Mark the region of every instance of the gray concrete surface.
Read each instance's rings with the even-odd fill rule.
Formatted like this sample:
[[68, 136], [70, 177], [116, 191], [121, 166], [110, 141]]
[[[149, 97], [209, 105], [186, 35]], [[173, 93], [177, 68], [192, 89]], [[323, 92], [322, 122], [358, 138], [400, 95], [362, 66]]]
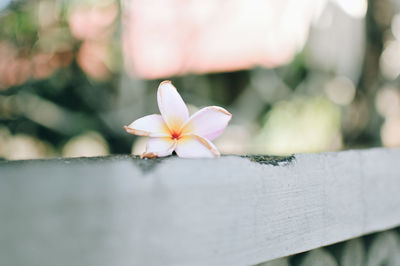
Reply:
[[295, 155], [291, 158], [276, 158], [225, 156], [218, 159], [182, 159], [174, 157], [146, 161], [128, 156], [117, 156], [89, 159], [64, 159], [6, 162], [0, 162], [0, 265], [35, 265], [114, 266], [137, 265], [250, 265], [301, 252], [373, 232], [400, 226], [400, 149], [372, 149], [331, 153]]

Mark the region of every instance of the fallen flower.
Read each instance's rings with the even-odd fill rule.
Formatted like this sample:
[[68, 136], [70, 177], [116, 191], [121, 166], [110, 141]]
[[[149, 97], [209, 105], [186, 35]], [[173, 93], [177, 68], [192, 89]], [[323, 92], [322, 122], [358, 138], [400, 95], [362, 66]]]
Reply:
[[170, 81], [162, 81], [158, 87], [157, 98], [159, 108], [161, 115], [157, 114], [148, 115], [138, 119], [133, 122], [128, 126], [124, 126], [124, 129], [131, 134], [150, 137], [147, 143], [146, 150], [141, 156], [141, 158], [149, 158], [162, 157], [171, 155], [174, 150], [179, 157], [193, 158], [198, 157], [219, 157], [220, 153], [211, 141], [221, 135], [225, 129], [232, 116], [228, 111], [223, 108], [216, 106], [211, 106], [203, 108], [190, 117], [187, 107], [176, 89]]

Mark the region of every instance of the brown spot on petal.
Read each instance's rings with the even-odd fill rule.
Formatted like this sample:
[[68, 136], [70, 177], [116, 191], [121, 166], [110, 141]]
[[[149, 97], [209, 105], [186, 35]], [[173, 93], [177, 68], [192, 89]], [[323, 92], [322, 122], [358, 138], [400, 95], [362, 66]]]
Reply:
[[230, 113], [225, 109], [221, 107], [217, 106], [211, 106], [211, 108], [215, 108], [216, 110], [225, 114], [229, 116], [232, 116], [232, 114]]
[[167, 83], [171, 84], [172, 86], [172, 82], [170, 80], [166, 80], [164, 81], [163, 81], [159, 84], [161, 85]]
[[125, 131], [130, 134], [141, 136], [149, 136], [150, 134], [150, 132], [145, 131], [141, 130], [133, 129], [127, 126], [124, 126]]
[[156, 158], [158, 157], [155, 153], [151, 152], [149, 153], [143, 152], [145, 153], [142, 153], [140, 157], [141, 159], [145, 158], [154, 159], [152, 158]]

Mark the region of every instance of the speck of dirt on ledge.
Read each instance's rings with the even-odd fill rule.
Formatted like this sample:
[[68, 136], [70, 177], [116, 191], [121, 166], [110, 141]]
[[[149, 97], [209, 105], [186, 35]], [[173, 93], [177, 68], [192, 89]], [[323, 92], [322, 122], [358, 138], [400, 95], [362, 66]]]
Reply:
[[149, 159], [145, 158], [141, 159], [139, 158], [141, 157], [133, 155], [132, 158], [135, 165], [140, 168], [140, 170], [144, 173], [148, 172], [152, 170], [158, 165], [163, 161], [161, 160], [172, 157], [170, 156], [162, 158], [155, 158]]
[[244, 155], [246, 156], [241, 156], [242, 158], [246, 158], [253, 162], [255, 162], [261, 164], [277, 166], [285, 166], [291, 164], [296, 159], [294, 155], [286, 156], [281, 156], [261, 155]]

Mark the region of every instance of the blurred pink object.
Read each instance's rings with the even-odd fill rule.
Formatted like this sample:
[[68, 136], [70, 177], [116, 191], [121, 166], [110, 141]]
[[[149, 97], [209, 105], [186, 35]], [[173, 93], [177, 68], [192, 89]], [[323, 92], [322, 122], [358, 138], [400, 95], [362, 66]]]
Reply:
[[68, 20], [70, 28], [72, 34], [75, 38], [84, 40], [85, 39], [96, 40], [108, 38], [111, 33], [110, 27], [114, 21], [118, 14], [118, 7], [116, 3], [112, 3], [103, 6], [94, 4], [90, 5], [79, 3], [72, 9], [69, 15]]
[[149, 158], [169, 156], [174, 150], [179, 157], [193, 158], [196, 157], [219, 157], [220, 153], [211, 141], [222, 134], [230, 120], [232, 115], [227, 111], [221, 107], [213, 106], [206, 107], [200, 110], [190, 117], [187, 107], [176, 89], [170, 81], [164, 81], [159, 86], [157, 96], [157, 100], [161, 115], [157, 114], [148, 115], [138, 119], [124, 128], [128, 133], [141, 136], [146, 136], [151, 137], [147, 143], [146, 150], [141, 157]]
[[126, 0], [124, 4], [125, 12], [124, 21], [123, 46], [127, 71], [133, 75], [151, 79], [183, 74], [189, 72], [202, 73], [246, 69], [256, 65], [272, 67], [287, 63], [291, 60], [298, 50], [302, 48], [307, 36], [309, 26], [313, 18], [320, 11], [323, 0], [282, 0], [278, 1], [256, 0], [243, 1], [239, 0], [192, 0], [188, 1], [174, 0]]
[[110, 72], [105, 62], [107, 61], [108, 56], [108, 52], [107, 45], [103, 43], [92, 41], [84, 41], [79, 50], [77, 56], [77, 63], [85, 73], [94, 79], [100, 80], [104, 80], [108, 78], [110, 74]]

